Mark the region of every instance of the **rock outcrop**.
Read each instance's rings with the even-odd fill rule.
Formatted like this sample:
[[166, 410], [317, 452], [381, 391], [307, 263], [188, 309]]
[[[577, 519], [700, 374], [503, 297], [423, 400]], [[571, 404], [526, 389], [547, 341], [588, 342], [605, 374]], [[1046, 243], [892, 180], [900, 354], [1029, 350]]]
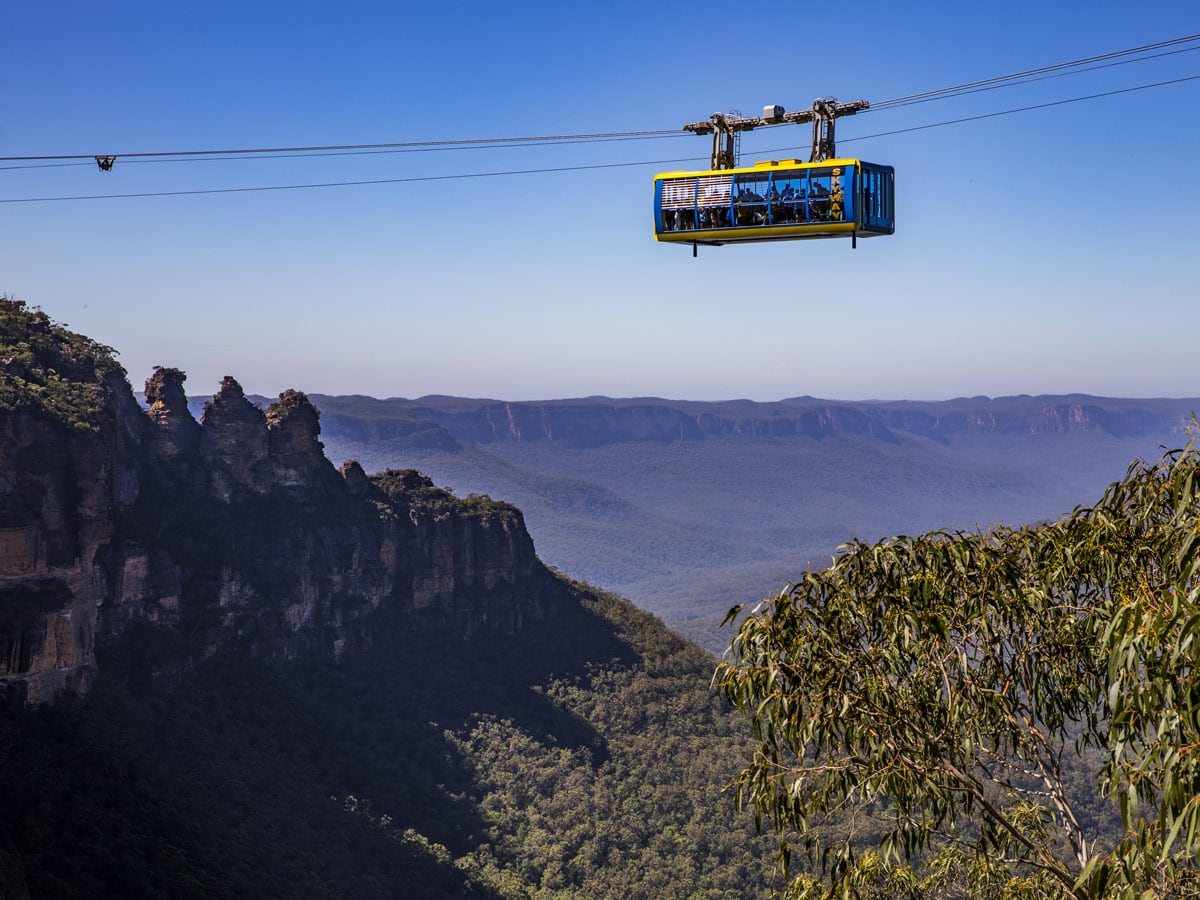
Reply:
[[233, 377], [225, 376], [218, 392], [206, 406], [201, 421], [200, 455], [210, 472], [210, 491], [220, 500], [229, 502], [237, 498], [267, 494], [273, 482], [273, 468], [270, 462], [270, 441], [264, 413], [247, 400], [241, 387]]
[[182, 654], [169, 663], [178, 669], [215, 652], [246, 652], [268, 660], [310, 653], [336, 654], [377, 641], [392, 629], [512, 630], [554, 615], [563, 599], [558, 583], [538, 560], [519, 510], [484, 498], [457, 499], [413, 471], [390, 471], [370, 479], [356, 462], [336, 470], [323, 453], [318, 412], [303, 393], [288, 390], [264, 412], [250, 402], [234, 378], [226, 377], [198, 423], [187, 409], [183, 371], [158, 367], [146, 385], [146, 410], [135, 402], [128, 382], [108, 351], [12, 301], [0, 301], [0, 355], [24, 346], [18, 368], [0, 370], [0, 694], [15, 702], [47, 702], [66, 690], [86, 692], [96, 673], [96, 642], [140, 626], [167, 630]]
[[183, 386], [186, 376], [181, 370], [174, 368], [156, 367], [153, 376], [146, 382], [145, 395], [148, 416], [157, 427], [153, 429], [155, 448], [158, 456], [169, 461], [181, 456], [192, 457], [198, 452], [202, 430], [189, 411]]

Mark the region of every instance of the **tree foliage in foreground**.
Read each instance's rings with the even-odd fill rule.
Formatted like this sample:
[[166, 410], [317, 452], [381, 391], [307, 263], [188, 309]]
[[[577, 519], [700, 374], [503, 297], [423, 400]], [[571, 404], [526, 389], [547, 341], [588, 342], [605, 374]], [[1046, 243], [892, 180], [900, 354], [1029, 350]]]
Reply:
[[[827, 570], [812, 572], [747, 615], [714, 679], [721, 694], [749, 715], [759, 747], [737, 781], [738, 798], [777, 830], [784, 869], [800, 846], [827, 877], [793, 877], [788, 892], [797, 897], [1117, 897], [1194, 895], [1200, 891], [1200, 543], [1200, 453], [1190, 445], [1151, 464], [1135, 463], [1098, 503], [1050, 524], [977, 533], [945, 532], [848, 545]], [[1107, 843], [1093, 801], [1100, 795], [1116, 803], [1121, 828]], [[886, 822], [876, 850], [862, 851], [860, 822]]]

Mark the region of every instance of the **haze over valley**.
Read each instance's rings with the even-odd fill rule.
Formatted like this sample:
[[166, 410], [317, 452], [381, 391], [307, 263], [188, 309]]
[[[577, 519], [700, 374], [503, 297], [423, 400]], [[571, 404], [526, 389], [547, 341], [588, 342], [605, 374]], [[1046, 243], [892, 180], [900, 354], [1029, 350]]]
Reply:
[[959, 399], [936, 402], [845, 402], [801, 397], [770, 403], [594, 398], [517, 403], [444, 397], [387, 400], [312, 394], [322, 414], [322, 441], [331, 460], [357, 459], [369, 472], [403, 465], [417, 468], [461, 495], [480, 492], [522, 508], [541, 558], [569, 575], [627, 596], [718, 654], [729, 638], [715, 627], [731, 605], [774, 594], [810, 566], [823, 567], [843, 542], [944, 528], [968, 530], [996, 523], [1019, 524], [1057, 517], [1079, 504], [1089, 504], [1137, 458], [1151, 459], [1187, 441], [1186, 428], [1200, 399], [1115, 399], [1080, 395]]

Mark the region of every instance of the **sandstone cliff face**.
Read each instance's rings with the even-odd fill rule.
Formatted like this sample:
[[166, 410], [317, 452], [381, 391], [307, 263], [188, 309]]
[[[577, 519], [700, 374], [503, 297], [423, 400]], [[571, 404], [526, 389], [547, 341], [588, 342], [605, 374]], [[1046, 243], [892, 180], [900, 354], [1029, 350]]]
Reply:
[[201, 437], [201, 429], [188, 410], [186, 396], [183, 387], [185, 375], [182, 371], [172, 368], [157, 367], [153, 375], [146, 383], [145, 394], [148, 416], [157, 427], [152, 430], [154, 446], [157, 455], [164, 460], [173, 460], [180, 456], [192, 456], [198, 451]]
[[459, 500], [413, 472], [390, 472], [371, 480], [355, 462], [336, 470], [323, 454], [318, 413], [302, 392], [288, 391], [264, 412], [249, 402], [235, 380], [226, 377], [198, 424], [188, 411], [182, 371], [158, 368], [146, 385], [147, 410], [138, 406], [120, 368], [99, 348], [72, 373], [97, 401], [86, 422], [69, 422], [38, 388], [55, 384], [34, 374], [65, 371], [75, 336], [8, 301], [0, 301], [0, 348], [23, 345], [24, 329], [43, 328], [40, 357], [0, 383], [0, 693], [17, 702], [47, 702], [66, 689], [85, 692], [96, 674], [96, 640], [146, 625], [171, 630], [189, 657], [172, 663], [183, 667], [202, 655], [233, 651], [278, 659], [308, 653], [338, 654], [370, 643], [391, 628], [512, 629], [555, 614], [562, 592], [538, 559], [518, 510], [480, 498]]
[[[95, 379], [109, 397], [95, 429], [66, 426], [49, 413], [30, 403], [0, 412], [0, 694], [12, 687], [31, 701], [51, 699], [65, 688], [86, 690], [94, 673], [93, 649], [97, 612], [105, 596], [92, 561], [96, 550], [111, 540], [117, 519], [136, 503], [141, 485], [137, 460], [143, 434], [134, 415], [140, 415], [123, 378], [114, 374]], [[119, 399], [121, 386], [129, 397], [125, 404]]]
[[247, 400], [241, 387], [232, 377], [225, 376], [219, 391], [206, 407], [201, 422], [200, 454], [210, 475], [210, 492], [219, 499], [228, 502], [238, 497], [267, 494], [273, 482], [273, 468], [270, 461], [270, 439], [264, 414]]

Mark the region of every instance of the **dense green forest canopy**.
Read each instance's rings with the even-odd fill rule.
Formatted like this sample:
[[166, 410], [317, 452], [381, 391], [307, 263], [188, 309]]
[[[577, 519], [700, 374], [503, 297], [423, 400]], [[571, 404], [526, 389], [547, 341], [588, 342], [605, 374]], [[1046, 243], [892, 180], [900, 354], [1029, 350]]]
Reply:
[[[825, 570], [812, 572], [747, 615], [715, 680], [722, 695], [749, 714], [759, 747], [738, 779], [738, 796], [776, 829], [784, 863], [797, 845], [828, 870], [825, 882], [802, 874], [789, 887], [796, 896], [1009, 896], [1058, 897], [1195, 896], [1200, 889], [1200, 451], [1191, 445], [1151, 465], [1137, 464], [1095, 504], [1047, 525], [969, 533], [948, 531], [851, 545]], [[885, 822], [876, 851], [864, 853], [856, 822]], [[1119, 811], [1120, 830], [1111, 835], [1094, 801], [1102, 795]]]
[[379, 646], [355, 658], [297, 660], [280, 668], [244, 658], [217, 657], [172, 685], [148, 674], [168, 668], [174, 651], [169, 635], [148, 628], [103, 645], [99, 680], [87, 698], [29, 711], [0, 713], [0, 896], [8, 898], [188, 897], [319, 898], [740, 898], [770, 895], [773, 878], [770, 848], [725, 790], [750, 744], [734, 713], [710, 691], [713, 659], [622, 599], [564, 582], [577, 601], [561, 616], [512, 636], [414, 632], [402, 621], [378, 623]]

